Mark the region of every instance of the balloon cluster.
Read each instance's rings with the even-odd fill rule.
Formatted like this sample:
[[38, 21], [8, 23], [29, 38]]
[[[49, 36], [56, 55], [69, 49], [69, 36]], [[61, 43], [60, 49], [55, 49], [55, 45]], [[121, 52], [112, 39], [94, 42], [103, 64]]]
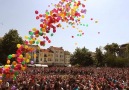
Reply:
[[[8, 55], [7, 60], [7, 64], [3, 66], [5, 67], [0, 67], [0, 82], [2, 82], [2, 79], [9, 78], [14, 78], [12, 79], [16, 80], [16, 78], [18, 74], [18, 73], [21, 69], [23, 72], [26, 68], [27, 67], [26, 64], [31, 62], [32, 65], [33, 63], [34, 62], [29, 60], [31, 60], [31, 57], [30, 52], [35, 52], [35, 48], [30, 47], [27, 45], [25, 45], [17, 44], [17, 48], [18, 48], [16, 52], [16, 54], [12, 54]], [[10, 60], [13, 59], [14, 57], [16, 60], [17, 61], [13, 61], [11, 64]], [[36, 58], [36, 54], [34, 54], [34, 58]]]
[[[29, 31], [29, 36], [25, 36], [25, 45], [16, 44], [18, 49], [17, 48], [16, 54], [12, 54], [8, 55], [7, 59], [7, 63], [4, 67], [0, 67], [0, 83], [1, 83], [3, 78], [13, 78], [15, 81], [19, 70], [23, 70], [23, 72], [26, 68], [26, 64], [29, 63], [34, 64], [34, 61], [30, 61], [31, 57], [30, 52], [34, 52], [35, 50], [34, 48], [27, 46], [29, 45], [36, 44], [41, 46], [45, 46], [46, 44], [46, 42], [51, 43], [51, 41], [49, 37], [48, 36], [49, 33], [51, 37], [52, 36], [53, 36], [55, 32], [56, 34], [57, 28], [61, 28], [64, 29], [63, 25], [61, 24], [62, 22], [67, 23], [67, 24], [72, 26], [72, 28], [76, 28], [75, 26], [79, 25], [88, 27], [88, 24], [82, 24], [81, 21], [85, 16], [84, 15], [86, 14], [87, 10], [86, 11], [85, 6], [81, 1], [71, 0], [60, 0], [59, 3], [55, 4], [55, 8], [51, 10], [50, 11], [46, 10], [45, 14], [39, 14], [39, 12], [37, 9], [35, 12], [37, 21], [38, 20], [40, 20], [40, 29], [33, 28], [33, 29]], [[85, 34], [84, 33], [82, 30], [78, 30], [79, 34], [78, 32], [77, 36], [81, 36]], [[11, 65], [10, 60], [15, 57], [16, 61], [13, 61]], [[41, 40], [37, 38], [42, 37], [43, 39]], [[36, 58], [36, 54], [35, 53], [34, 58]], [[98, 23], [98, 21], [95, 21], [95, 23]], [[73, 38], [74, 38], [74, 36], [70, 36]], [[50, 7], [50, 5], [47, 6]], [[93, 20], [93, 18], [90, 19]], [[77, 43], [74, 44], [77, 45]], [[87, 0], [83, 0], [85, 1]]]
[[[29, 36], [25, 36], [26, 42], [26, 44], [36, 44], [41, 46], [45, 46], [46, 42], [51, 43], [51, 41], [47, 34], [49, 33], [51, 37], [52, 36], [53, 36], [55, 32], [56, 34], [57, 28], [61, 28], [62, 27], [62, 29], [64, 29], [61, 24], [61, 22], [64, 22], [70, 25], [74, 28], [76, 28], [74, 27], [81, 24], [80, 20], [84, 18], [84, 14], [85, 16], [87, 9], [86, 11], [85, 6], [81, 1], [71, 0], [62, 0], [60, 1], [59, 2], [59, 3], [54, 5], [55, 7], [54, 9], [50, 10], [51, 11], [46, 10], [45, 14], [39, 14], [39, 11], [37, 10], [35, 11], [36, 17], [37, 20], [41, 20], [39, 21], [41, 22], [39, 26], [40, 26], [40, 30], [39, 30], [35, 28], [33, 28], [33, 29], [29, 31]], [[85, 34], [84, 33], [82, 30], [79, 30], [79, 34], [77, 34], [77, 36], [81, 36]], [[37, 38], [42, 37], [43, 39], [44, 40], [40, 40]], [[83, 26], [88, 26], [87, 24], [83, 24]], [[74, 36], [71, 37], [74, 38]], [[49, 6], [50, 8], [50, 5]]]

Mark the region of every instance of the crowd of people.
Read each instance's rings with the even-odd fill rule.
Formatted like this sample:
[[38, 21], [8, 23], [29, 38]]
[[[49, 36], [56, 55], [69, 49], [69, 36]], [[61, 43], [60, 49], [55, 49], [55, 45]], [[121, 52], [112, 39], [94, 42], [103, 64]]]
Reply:
[[49, 67], [45, 68], [41, 67], [29, 67], [24, 71], [19, 71], [19, 73], [15, 81], [13, 78], [5, 79], [0, 85], [0, 90], [129, 90], [129, 68], [117, 68], [103, 67], [99, 68], [93, 67]]

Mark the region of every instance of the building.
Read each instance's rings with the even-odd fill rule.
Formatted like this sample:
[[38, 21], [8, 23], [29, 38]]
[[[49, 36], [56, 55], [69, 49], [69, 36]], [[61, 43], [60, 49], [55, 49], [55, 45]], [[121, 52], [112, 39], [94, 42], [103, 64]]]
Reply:
[[53, 51], [52, 51], [49, 49], [40, 49], [39, 59], [39, 63], [42, 64], [52, 65], [54, 62], [54, 55]]
[[124, 57], [129, 57], [127, 53], [126, 54], [127, 46], [128, 44], [129, 46], [129, 43], [127, 43], [120, 45], [120, 47], [119, 56]]
[[71, 56], [69, 51], [65, 51], [64, 53], [65, 57], [64, 55], [65, 58], [65, 62], [64, 62], [67, 67], [70, 63], [70, 58]]
[[53, 64], [56, 65], [61, 65], [61, 66], [65, 64], [65, 59], [64, 55], [65, 57], [64, 50], [62, 47], [58, 47], [50, 46], [49, 49], [53, 51], [54, 55], [54, 60]]
[[[29, 53], [31, 56], [31, 60], [33, 60], [35, 64], [51, 65], [54, 66], [52, 65], [57, 66], [66, 66], [70, 64], [70, 52], [66, 51], [63, 51], [65, 50], [61, 47], [57, 47], [51, 46], [49, 48], [45, 49], [40, 49], [38, 45], [29, 45], [30, 48], [31, 46], [34, 50], [34, 51]], [[35, 56], [36, 54], [36, 58]]]

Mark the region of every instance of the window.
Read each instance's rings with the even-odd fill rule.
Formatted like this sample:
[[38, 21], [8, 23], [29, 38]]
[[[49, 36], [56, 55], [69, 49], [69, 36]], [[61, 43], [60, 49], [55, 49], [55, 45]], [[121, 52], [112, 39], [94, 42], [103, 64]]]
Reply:
[[65, 56], [61, 55], [60, 54], [60, 58], [63, 58]]
[[61, 61], [64, 61], [64, 59], [61, 59]]
[[44, 57], [47, 57], [47, 54], [44, 54]]
[[51, 58], [48, 58], [48, 61], [52, 61]]
[[58, 59], [55, 59], [56, 62], [58, 62]]
[[64, 51], [60, 51], [61, 55], [63, 52]]
[[47, 62], [46, 58], [44, 58], [44, 62]]
[[42, 61], [42, 58], [39, 60]]
[[48, 56], [51, 56], [51, 54], [48, 54]]
[[60, 55], [60, 57], [63, 57], [63, 55]]

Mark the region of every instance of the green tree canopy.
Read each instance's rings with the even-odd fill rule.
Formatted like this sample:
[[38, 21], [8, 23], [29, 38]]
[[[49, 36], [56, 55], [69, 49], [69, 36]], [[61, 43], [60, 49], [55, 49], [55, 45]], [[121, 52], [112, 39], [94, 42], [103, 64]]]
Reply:
[[119, 55], [119, 45], [116, 43], [111, 43], [113, 44], [108, 44], [103, 48], [107, 51], [105, 52], [110, 55], [111, 54], [115, 56]]
[[97, 61], [97, 66], [104, 66], [104, 61], [105, 63], [104, 59], [104, 56], [101, 49], [100, 48], [96, 48], [96, 53], [95, 57]]
[[82, 49], [80, 48], [76, 48], [72, 56], [71, 57], [71, 64], [75, 65], [79, 64], [77, 65], [84, 66], [88, 66], [93, 65], [93, 60], [91, 56], [91, 52], [87, 49], [84, 47]]
[[9, 54], [15, 54], [17, 49], [17, 44], [23, 44], [23, 40], [22, 39], [19, 35], [17, 31], [18, 30], [14, 30], [12, 29], [7, 33], [6, 33], [2, 39], [1, 43], [1, 47], [2, 49], [1, 50], [2, 54], [1, 58], [2, 56], [2, 63], [4, 63], [5, 65], [7, 57]]

